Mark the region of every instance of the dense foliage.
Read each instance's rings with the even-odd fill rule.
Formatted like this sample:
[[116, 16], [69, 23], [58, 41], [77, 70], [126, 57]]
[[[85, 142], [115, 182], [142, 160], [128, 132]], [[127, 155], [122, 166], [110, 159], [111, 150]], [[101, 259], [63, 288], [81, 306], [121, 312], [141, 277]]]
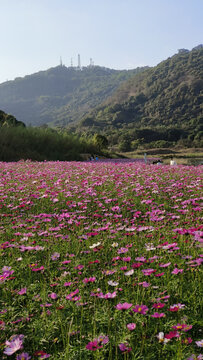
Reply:
[[60, 66], [43, 71], [37, 73], [0, 84], [0, 100], [1, 108], [5, 111], [11, 113], [28, 125], [38, 126], [46, 123], [51, 125], [64, 126], [72, 121], [76, 121], [82, 118], [87, 113], [96, 106], [100, 104], [117, 89], [122, 82], [128, 79], [133, 75], [141, 71], [146, 68], [138, 68], [134, 70], [114, 70], [97, 66], [89, 67], [85, 67], [81, 70], [71, 67]]
[[202, 167], [145, 165], [141, 162], [39, 162], [22, 161], [15, 163], [0, 163], [0, 321], [0, 359], [37, 360], [41, 359], [64, 360], [202, 360], [201, 350], [203, 344], [201, 314], [202, 298], [202, 256], [201, 181]]
[[[82, 130], [88, 129], [94, 132], [100, 131], [110, 135], [108, 139], [114, 138], [113, 142], [121, 143], [126, 137], [129, 142], [140, 139], [140, 142], [149, 142], [149, 129], [151, 132], [152, 141], [162, 140], [169, 141], [176, 141], [180, 139], [187, 139], [186, 143], [195, 140], [198, 145], [202, 135], [202, 130], [201, 122], [203, 118], [202, 108], [203, 92], [203, 48], [197, 48], [190, 51], [183, 51], [164, 61], [155, 67], [148, 69], [143, 72], [136, 75], [123, 84], [104, 105], [91, 113], [81, 122]], [[171, 136], [174, 131], [174, 138]], [[138, 134], [140, 128], [140, 137]], [[168, 130], [171, 132], [167, 135]]]
[[86, 153], [101, 154], [101, 147], [90, 139], [89, 140], [69, 133], [65, 131], [60, 133], [48, 128], [34, 128], [30, 127], [26, 128], [17, 126], [19, 127], [0, 127], [0, 161], [17, 161], [21, 159], [29, 159], [41, 161], [42, 160], [82, 160], [82, 154]]
[[25, 124], [23, 122], [19, 121], [13, 116], [4, 112], [1, 109], [0, 112], [0, 127], [14, 127], [18, 126], [25, 127]]

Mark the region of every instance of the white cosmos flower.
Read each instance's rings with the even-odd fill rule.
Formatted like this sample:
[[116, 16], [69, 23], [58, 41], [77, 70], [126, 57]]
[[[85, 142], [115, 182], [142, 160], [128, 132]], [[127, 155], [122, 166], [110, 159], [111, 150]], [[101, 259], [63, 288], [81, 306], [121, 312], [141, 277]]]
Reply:
[[119, 244], [116, 242], [114, 242], [114, 244], [113, 242], [111, 246], [114, 247], [118, 247]]
[[93, 249], [97, 247], [102, 243], [100, 242], [94, 244], [88, 247], [91, 249]]
[[134, 274], [134, 270], [132, 269], [124, 273], [126, 276], [130, 276]]
[[119, 283], [115, 281], [110, 280], [109, 282], [108, 280], [108, 284], [111, 286], [117, 286]]

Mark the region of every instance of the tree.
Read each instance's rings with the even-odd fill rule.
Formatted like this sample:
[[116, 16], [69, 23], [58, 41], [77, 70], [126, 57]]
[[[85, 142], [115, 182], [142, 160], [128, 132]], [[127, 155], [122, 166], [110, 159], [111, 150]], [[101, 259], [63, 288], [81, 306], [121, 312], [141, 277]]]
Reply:
[[99, 134], [95, 134], [93, 138], [93, 141], [95, 145], [100, 149], [98, 150], [101, 150], [107, 147], [108, 146], [108, 142], [107, 138], [103, 135]]

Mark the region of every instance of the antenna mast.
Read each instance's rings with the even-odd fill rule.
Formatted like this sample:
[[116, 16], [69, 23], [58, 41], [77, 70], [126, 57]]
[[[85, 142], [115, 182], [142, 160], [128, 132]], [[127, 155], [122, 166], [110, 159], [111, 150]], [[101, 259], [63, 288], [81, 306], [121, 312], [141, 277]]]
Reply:
[[61, 55], [60, 58], [60, 66], [63, 66], [62, 59]]
[[78, 69], [81, 69], [81, 65], [80, 54], [78, 54]]

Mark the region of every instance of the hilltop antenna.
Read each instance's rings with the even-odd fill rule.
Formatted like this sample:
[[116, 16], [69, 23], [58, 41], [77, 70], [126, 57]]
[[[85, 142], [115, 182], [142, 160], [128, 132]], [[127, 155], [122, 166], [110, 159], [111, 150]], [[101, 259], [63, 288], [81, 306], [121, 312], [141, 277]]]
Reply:
[[90, 65], [88, 66], [93, 67], [94, 65], [94, 63], [92, 58], [90, 58]]
[[60, 58], [60, 66], [63, 66], [62, 59], [61, 55]]
[[71, 57], [71, 67], [73, 67], [73, 59]]
[[78, 54], [78, 69], [81, 69], [81, 65], [80, 54]]

